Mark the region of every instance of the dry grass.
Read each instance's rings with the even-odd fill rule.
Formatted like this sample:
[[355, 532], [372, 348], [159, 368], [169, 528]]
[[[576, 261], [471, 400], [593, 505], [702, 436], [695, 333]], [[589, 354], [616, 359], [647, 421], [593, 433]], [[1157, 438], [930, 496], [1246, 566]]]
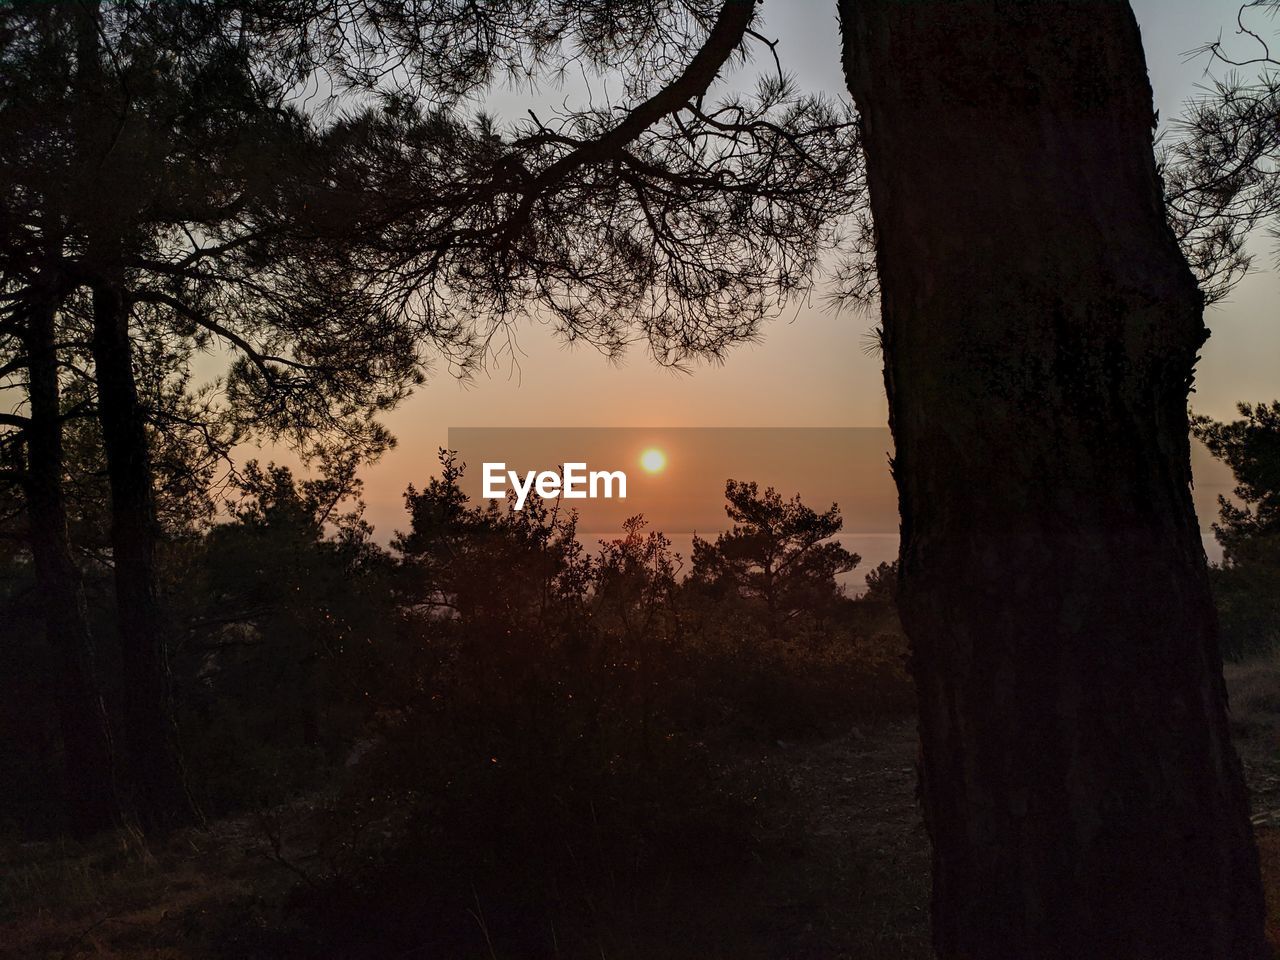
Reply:
[[174, 835], [163, 847], [148, 848], [128, 833], [105, 835], [84, 846], [70, 842], [13, 844], [0, 847], [0, 958], [18, 960], [70, 960], [88, 957], [122, 960], [206, 960], [217, 955], [202, 934], [251, 902], [264, 903], [282, 898], [295, 881], [270, 859], [271, 847], [252, 817], [215, 822], [207, 831], [186, 830]]
[[1273, 944], [1280, 948], [1280, 655], [1229, 665], [1224, 670], [1230, 697], [1232, 728], [1249, 784], [1268, 906], [1268, 932]]
[[1237, 664], [1228, 664], [1225, 673], [1229, 693], [1233, 736], [1244, 766], [1251, 794], [1255, 824], [1261, 827], [1280, 827], [1280, 655]]
[[[699, 910], [696, 925], [671, 912], [664, 927], [638, 931], [627, 924], [601, 934], [609, 958], [763, 958], [783, 955], [800, 960], [923, 960], [930, 956], [927, 927], [927, 846], [913, 798], [915, 745], [912, 722], [881, 723], [818, 742], [775, 744], [753, 750], [742, 762], [770, 765], [790, 786], [760, 824], [754, 863], [731, 878], [666, 891], [672, 898], [693, 898]], [[304, 813], [276, 851], [255, 817], [223, 821], [208, 831], [179, 834], [162, 850], [147, 850], [127, 838], [106, 838], [87, 848], [71, 844], [0, 845], [0, 957], [27, 960], [71, 960], [91, 957], [118, 960], [205, 960], [320, 956], [311, 952], [263, 953], [255, 933], [289, 926], [288, 892], [305, 885], [272, 854], [305, 866], [312, 851]], [[1228, 666], [1234, 729], [1253, 797], [1273, 941], [1280, 943], [1280, 660]], [[491, 956], [478, 932], [476, 957]], [[500, 943], [493, 957], [509, 960]]]
[[[874, 956], [882, 960], [922, 960], [929, 956], [926, 918], [927, 850], [912, 800], [914, 740], [911, 722], [888, 723], [813, 743], [772, 743], [747, 750], [734, 762], [772, 771], [789, 783], [759, 822], [751, 856], [733, 872], [714, 870], [693, 877], [676, 872], [634, 902], [607, 903], [609, 884], [601, 880], [593, 936], [609, 960], [760, 960], [783, 955], [799, 960], [840, 960]], [[177, 836], [164, 850], [148, 851], [107, 837], [91, 847], [27, 845], [6, 850], [0, 921], [0, 958], [59, 960], [94, 957], [118, 960], [199, 960], [333, 956], [310, 938], [321, 932], [290, 906], [289, 890], [306, 892], [306, 884], [272, 858], [273, 848], [253, 817], [218, 822], [208, 834], [193, 831]], [[284, 844], [284, 856], [295, 865], [317, 867], [307, 826], [295, 824]], [[493, 959], [520, 960], [498, 933], [493, 930]], [[492, 958], [478, 924], [473, 952], [438, 956]], [[566, 946], [568, 932], [561, 929], [561, 957], [587, 955]], [[493, 906], [481, 896], [479, 914], [493, 924]]]

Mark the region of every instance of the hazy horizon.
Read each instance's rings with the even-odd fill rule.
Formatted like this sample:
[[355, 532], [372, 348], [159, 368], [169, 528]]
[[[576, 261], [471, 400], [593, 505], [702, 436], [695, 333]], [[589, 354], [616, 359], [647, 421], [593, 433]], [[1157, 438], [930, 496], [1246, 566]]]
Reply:
[[[403, 492], [410, 483], [420, 486], [436, 472], [436, 453], [452, 428], [557, 426], [562, 427], [883, 427], [888, 420], [879, 357], [865, 348], [875, 315], [851, 310], [833, 311], [825, 302], [826, 288], [819, 283], [805, 302], [790, 304], [779, 318], [763, 327], [761, 342], [736, 346], [723, 364], [700, 364], [689, 375], [656, 367], [638, 346], [616, 364], [589, 348], [567, 349], [538, 321], [519, 324], [514, 351], [496, 357], [470, 382], [459, 381], [440, 368], [416, 394], [385, 418], [399, 445], [363, 471], [368, 516], [383, 543], [403, 518]], [[1236, 401], [1268, 401], [1280, 393], [1274, 373], [1280, 366], [1280, 326], [1273, 322], [1273, 305], [1280, 297], [1271, 241], [1255, 240], [1257, 269], [1243, 280], [1226, 301], [1209, 309], [1206, 319], [1213, 334], [1202, 351], [1192, 408], [1218, 419], [1232, 418]], [[1234, 29], [1237, 3], [1141, 0], [1133, 5], [1143, 31], [1149, 68], [1163, 133], [1204, 79], [1205, 57], [1187, 60], [1188, 52]], [[776, 15], [780, 7], [765, 3], [761, 33], [779, 39], [779, 58], [801, 87], [847, 98], [841, 79], [834, 4], [805, 4]], [[517, 116], [530, 104], [550, 105], [587, 89], [582, 82], [566, 82], [562, 87], [533, 93], [498, 89], [484, 98], [485, 107], [505, 117]], [[1196, 502], [1202, 529], [1207, 531], [1216, 514], [1215, 494], [1230, 491], [1230, 474], [1199, 450], [1193, 465], [1197, 480]], [[243, 448], [238, 457], [297, 463], [288, 450]], [[765, 66], [759, 62], [733, 75], [742, 83]], [[216, 370], [216, 358], [206, 357], [202, 365]], [[725, 477], [711, 477], [711, 485], [723, 485]]]

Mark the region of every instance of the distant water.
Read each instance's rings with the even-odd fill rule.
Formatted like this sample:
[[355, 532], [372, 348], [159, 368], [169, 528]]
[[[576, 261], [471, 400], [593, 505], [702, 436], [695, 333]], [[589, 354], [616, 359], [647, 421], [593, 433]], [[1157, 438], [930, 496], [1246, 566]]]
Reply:
[[[849, 596], [857, 596], [866, 591], [865, 575], [882, 562], [891, 562], [897, 559], [900, 536], [896, 533], [841, 533], [836, 538], [846, 549], [861, 557], [855, 569], [839, 578]], [[682, 577], [689, 569], [694, 534], [688, 533], [666, 534], [672, 542], [672, 550], [683, 558]], [[579, 539], [592, 555], [597, 552], [599, 541], [621, 538], [622, 532], [608, 533], [580, 533]], [[1221, 562], [1222, 550], [1211, 531], [1202, 531], [1202, 538], [1208, 559], [1213, 563]], [[718, 531], [701, 534], [704, 539], [713, 539]]]

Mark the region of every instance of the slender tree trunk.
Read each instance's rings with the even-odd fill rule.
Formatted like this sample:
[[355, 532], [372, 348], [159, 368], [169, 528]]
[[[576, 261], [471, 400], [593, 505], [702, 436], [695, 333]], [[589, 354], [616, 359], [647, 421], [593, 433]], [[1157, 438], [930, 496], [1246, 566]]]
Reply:
[[197, 813], [186, 788], [173, 711], [164, 624], [157, 593], [155, 553], [158, 536], [146, 419], [138, 401], [129, 324], [130, 309], [123, 280], [123, 238], [139, 217], [137, 179], [119, 145], [124, 124], [136, 122], [130, 113], [130, 95], [116, 71], [102, 68], [111, 55], [103, 43], [100, 0], [82, 0], [73, 10], [77, 47], [75, 82], [80, 140], [75, 149], [82, 182], [102, 184], [77, 212], [88, 241], [80, 272], [92, 291], [93, 325], [92, 343], [99, 415], [111, 497], [111, 535], [121, 653], [127, 769], [136, 812], [143, 830], [161, 831], [197, 820]]
[[63, 444], [54, 319], [56, 311], [52, 297], [32, 305], [24, 331], [24, 346], [28, 360], [30, 421], [25, 431], [27, 454], [26, 498], [31, 546], [48, 641], [56, 656], [56, 686], [70, 832], [83, 838], [122, 820], [116, 791], [107, 714], [96, 680], [92, 638], [82, 580], [71, 550], [63, 491]]
[[197, 816], [186, 787], [172, 705], [171, 686], [162, 613], [158, 599], [155, 563], [157, 529], [149, 445], [135, 383], [126, 299], [121, 284], [101, 279], [93, 284], [93, 345], [99, 410], [111, 495], [113, 557], [122, 660], [125, 729], [131, 782], [137, 792], [135, 804], [144, 829], [161, 830], [192, 822]]
[[862, 116], [882, 292], [885, 362], [902, 524], [901, 613], [913, 646], [922, 742], [921, 790], [933, 848], [933, 936], [940, 957], [970, 960], [1229, 960], [1267, 957], [1258, 865], [1241, 770], [1230, 742], [1214, 612], [1191, 498], [1186, 402], [1198, 349], [1206, 336], [1197, 286], [1167, 227], [1152, 151], [1152, 102], [1137, 25], [1123, 1], [840, 0], [846, 76]]

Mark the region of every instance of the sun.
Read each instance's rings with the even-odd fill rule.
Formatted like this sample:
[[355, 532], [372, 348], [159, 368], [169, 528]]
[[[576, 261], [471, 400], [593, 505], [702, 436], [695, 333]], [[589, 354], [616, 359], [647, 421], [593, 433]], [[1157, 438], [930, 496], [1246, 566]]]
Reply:
[[666, 457], [662, 450], [655, 448], [649, 448], [642, 453], [639, 461], [644, 470], [650, 473], [656, 473], [662, 471], [666, 464]]

